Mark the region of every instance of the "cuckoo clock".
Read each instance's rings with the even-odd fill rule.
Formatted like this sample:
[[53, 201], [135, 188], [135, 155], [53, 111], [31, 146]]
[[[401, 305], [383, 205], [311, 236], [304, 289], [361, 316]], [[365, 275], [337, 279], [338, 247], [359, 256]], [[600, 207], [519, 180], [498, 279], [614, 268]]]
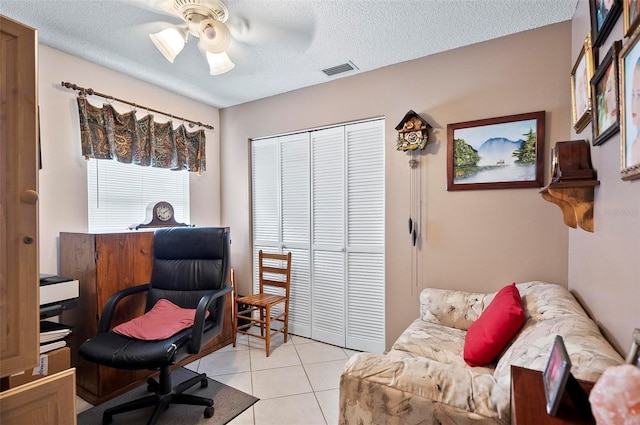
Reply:
[[416, 113], [412, 110], [410, 110], [395, 128], [398, 132], [397, 146], [397, 150], [402, 151], [410, 151], [418, 149], [424, 149], [428, 141], [428, 131], [431, 126]]

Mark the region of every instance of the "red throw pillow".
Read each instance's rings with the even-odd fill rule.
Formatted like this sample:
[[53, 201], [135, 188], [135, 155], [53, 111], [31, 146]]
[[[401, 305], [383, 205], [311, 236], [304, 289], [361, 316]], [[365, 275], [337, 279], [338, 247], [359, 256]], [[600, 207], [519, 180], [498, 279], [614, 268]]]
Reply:
[[[165, 299], [160, 299], [149, 311], [142, 316], [133, 319], [117, 326], [112, 329], [116, 333], [133, 338], [143, 340], [161, 340], [169, 337], [184, 329], [193, 326], [196, 309], [186, 309], [178, 306]], [[206, 317], [210, 313], [206, 311]]]
[[500, 290], [492, 301], [473, 324], [469, 328], [465, 337], [464, 352], [464, 361], [471, 366], [484, 366], [490, 364], [516, 334], [525, 322], [525, 316], [522, 306], [522, 301], [517, 286], [513, 283]]

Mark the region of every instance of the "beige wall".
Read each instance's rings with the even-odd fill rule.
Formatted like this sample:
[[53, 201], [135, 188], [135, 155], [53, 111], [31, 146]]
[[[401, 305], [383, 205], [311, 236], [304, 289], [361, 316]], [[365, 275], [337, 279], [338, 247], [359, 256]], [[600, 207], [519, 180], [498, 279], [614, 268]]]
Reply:
[[[618, 133], [601, 145], [590, 148], [593, 165], [597, 171], [600, 184], [595, 193], [595, 231], [591, 233], [570, 229], [569, 234], [569, 288], [586, 305], [589, 312], [596, 320], [612, 343], [622, 352], [626, 353], [630, 345], [633, 328], [640, 327], [640, 214], [640, 180], [624, 181], [620, 180], [620, 138]], [[572, 63], [577, 58], [590, 27], [588, 1], [580, 0], [572, 22]], [[623, 40], [623, 46], [629, 41], [623, 37], [623, 20], [621, 15], [616, 25], [599, 51], [600, 59], [604, 58], [614, 40]], [[579, 135], [572, 131], [572, 139], [592, 140], [592, 128], [589, 124]]]
[[[232, 226], [232, 264], [236, 268], [241, 291], [250, 291], [251, 267], [249, 139], [377, 116], [386, 117], [386, 271], [387, 347], [419, 313], [419, 291], [425, 287], [452, 288], [483, 292], [493, 291], [513, 281], [545, 280], [567, 285], [568, 232], [557, 207], [543, 200], [536, 189], [520, 189], [446, 192], [446, 125], [452, 123], [542, 110], [546, 110], [546, 161], [550, 144], [569, 138], [570, 106], [569, 71], [571, 67], [571, 24], [567, 22], [419, 59], [234, 107], [221, 110], [221, 211], [222, 224]], [[422, 213], [420, 223], [422, 229], [419, 252], [413, 253], [407, 229], [409, 210], [409, 155], [395, 150], [396, 125], [411, 108], [434, 126], [429, 145], [420, 157]]]
[[[40, 270], [44, 273], [58, 273], [58, 259], [57, 240], [60, 232], [87, 232], [87, 220], [86, 164], [81, 154], [76, 100], [77, 92], [60, 87], [63, 80], [110, 95], [215, 126], [216, 130], [207, 132], [207, 172], [199, 177], [192, 173], [191, 180], [191, 222], [200, 225], [219, 225], [220, 217], [219, 201], [220, 195], [218, 109], [194, 101], [40, 44], [39, 49], [39, 94], [41, 141], [43, 168], [39, 173], [40, 215]], [[115, 103], [116, 110], [126, 113], [130, 107]], [[102, 104], [103, 98], [89, 97], [90, 102], [96, 105]], [[166, 117], [157, 116], [157, 121], [164, 122]]]

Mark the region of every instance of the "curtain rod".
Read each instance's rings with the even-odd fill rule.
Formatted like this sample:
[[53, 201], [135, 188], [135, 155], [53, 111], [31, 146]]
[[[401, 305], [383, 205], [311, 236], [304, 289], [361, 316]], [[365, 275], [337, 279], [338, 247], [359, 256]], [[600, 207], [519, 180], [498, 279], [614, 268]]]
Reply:
[[61, 85], [66, 88], [71, 89], [85, 93], [89, 95], [93, 95], [102, 97], [108, 100], [116, 101], [133, 106], [135, 108], [140, 108], [149, 111], [155, 112], [171, 118], [173, 119], [180, 120], [190, 123], [193, 126], [198, 126], [213, 130], [214, 128], [213, 126], [194, 121], [158, 110], [141, 105], [121, 99], [108, 95], [103, 94], [95, 91], [91, 88], [85, 88], [72, 83], [62, 81]]

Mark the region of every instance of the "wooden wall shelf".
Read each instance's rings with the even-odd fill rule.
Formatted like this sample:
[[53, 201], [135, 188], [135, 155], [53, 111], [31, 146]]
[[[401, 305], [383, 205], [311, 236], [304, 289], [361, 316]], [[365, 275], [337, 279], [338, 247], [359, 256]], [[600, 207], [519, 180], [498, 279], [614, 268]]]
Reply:
[[552, 150], [551, 181], [540, 193], [544, 199], [559, 206], [562, 212], [565, 225], [575, 228], [579, 226], [583, 229], [590, 232], [594, 232], [593, 208], [595, 187], [600, 184], [596, 177], [596, 173], [593, 169], [590, 156], [589, 144], [583, 140], [556, 142]]
[[580, 182], [576, 181], [563, 183], [563, 182], [549, 184], [540, 192], [544, 199], [559, 206], [563, 215], [564, 223], [568, 226], [575, 228], [578, 226], [583, 229], [590, 232], [594, 232], [593, 206], [594, 202], [594, 190], [595, 186], [600, 185], [598, 180]]

